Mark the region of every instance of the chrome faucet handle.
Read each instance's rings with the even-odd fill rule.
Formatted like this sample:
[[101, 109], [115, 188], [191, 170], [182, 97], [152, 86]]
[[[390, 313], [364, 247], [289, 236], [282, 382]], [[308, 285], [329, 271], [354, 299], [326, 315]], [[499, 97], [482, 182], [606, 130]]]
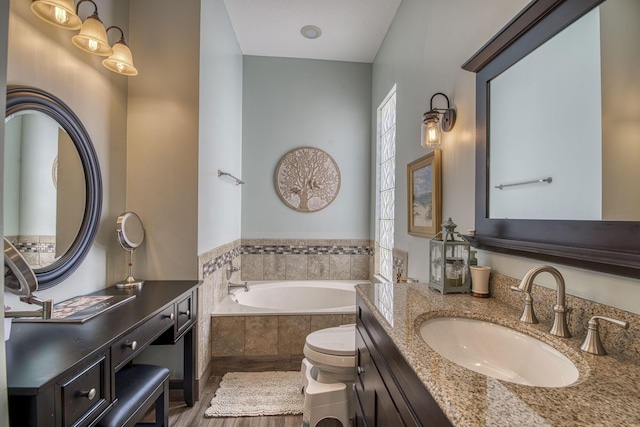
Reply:
[[227, 260], [226, 271], [226, 276], [227, 280], [230, 280], [233, 272], [236, 272], [240, 270], [240, 268], [238, 267], [234, 267], [231, 260], [229, 260], [228, 262]]
[[524, 308], [522, 314], [519, 319], [521, 321], [526, 323], [535, 324], [539, 323], [535, 315], [533, 307], [533, 299], [530, 292], [519, 288], [520, 287], [510, 286], [511, 290], [524, 293], [525, 295], [525, 303]]
[[581, 350], [595, 355], [606, 355], [607, 353], [601, 343], [599, 332], [599, 320], [604, 320], [626, 329], [630, 326], [628, 322], [602, 316], [592, 316], [588, 322], [588, 328], [587, 335], [583, 343], [580, 347]]

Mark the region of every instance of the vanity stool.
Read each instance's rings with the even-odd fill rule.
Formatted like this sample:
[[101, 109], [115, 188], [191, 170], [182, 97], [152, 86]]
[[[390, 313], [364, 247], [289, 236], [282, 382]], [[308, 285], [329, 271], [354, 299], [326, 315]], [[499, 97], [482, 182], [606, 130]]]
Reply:
[[167, 368], [153, 365], [137, 364], [131, 364], [124, 367], [115, 374], [115, 384], [118, 401], [110, 411], [98, 422], [97, 427], [129, 427], [137, 425], [144, 416], [155, 403], [155, 424], [143, 424], [158, 427], [168, 427], [169, 397], [169, 385], [168, 381], [170, 372]]

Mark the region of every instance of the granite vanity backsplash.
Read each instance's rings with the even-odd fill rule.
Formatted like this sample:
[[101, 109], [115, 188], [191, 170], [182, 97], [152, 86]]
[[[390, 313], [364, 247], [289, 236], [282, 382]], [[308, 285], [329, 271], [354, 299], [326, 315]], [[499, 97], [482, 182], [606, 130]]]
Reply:
[[[604, 347], [609, 354], [620, 354], [640, 359], [640, 315], [632, 313], [567, 294], [566, 299], [566, 306], [572, 309], [568, 317], [569, 329], [572, 335], [582, 339], [586, 337], [588, 320], [595, 315], [604, 316], [628, 322], [630, 326], [627, 330], [605, 321], [599, 322], [600, 337]], [[519, 310], [524, 307], [524, 294], [512, 291], [510, 287], [519, 285], [521, 280], [492, 272], [490, 280], [490, 293], [492, 297]], [[534, 284], [532, 292], [534, 311], [540, 323], [552, 325], [554, 316], [553, 307], [556, 301], [556, 290]]]

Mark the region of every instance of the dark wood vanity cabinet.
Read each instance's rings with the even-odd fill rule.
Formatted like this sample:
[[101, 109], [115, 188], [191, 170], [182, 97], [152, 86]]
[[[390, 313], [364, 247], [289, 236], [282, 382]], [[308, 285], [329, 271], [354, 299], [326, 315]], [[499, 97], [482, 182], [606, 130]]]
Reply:
[[426, 388], [407, 363], [371, 311], [358, 296], [357, 304], [356, 337], [357, 375], [354, 386], [354, 426], [379, 427], [394, 426], [452, 426], [449, 421]]
[[118, 391], [115, 385], [115, 373], [136, 357], [146, 347], [153, 344], [175, 344], [181, 342], [184, 350], [183, 380], [170, 383], [171, 388], [182, 389], [185, 402], [191, 407], [197, 399], [195, 384], [195, 365], [196, 343], [194, 335], [197, 322], [197, 281], [147, 281], [142, 288], [133, 290], [119, 290], [113, 287], [91, 295], [113, 295], [134, 294], [136, 298], [81, 323], [14, 323], [10, 340], [6, 342], [10, 426], [17, 427], [41, 426], [46, 427], [79, 427], [92, 426], [118, 402]]

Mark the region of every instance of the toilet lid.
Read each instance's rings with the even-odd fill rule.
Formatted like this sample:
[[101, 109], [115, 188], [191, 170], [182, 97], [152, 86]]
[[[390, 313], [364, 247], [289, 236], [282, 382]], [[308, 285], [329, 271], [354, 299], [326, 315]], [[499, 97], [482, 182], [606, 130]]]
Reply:
[[306, 337], [306, 345], [311, 349], [321, 353], [340, 356], [353, 356], [355, 353], [355, 324], [324, 329], [313, 332]]

